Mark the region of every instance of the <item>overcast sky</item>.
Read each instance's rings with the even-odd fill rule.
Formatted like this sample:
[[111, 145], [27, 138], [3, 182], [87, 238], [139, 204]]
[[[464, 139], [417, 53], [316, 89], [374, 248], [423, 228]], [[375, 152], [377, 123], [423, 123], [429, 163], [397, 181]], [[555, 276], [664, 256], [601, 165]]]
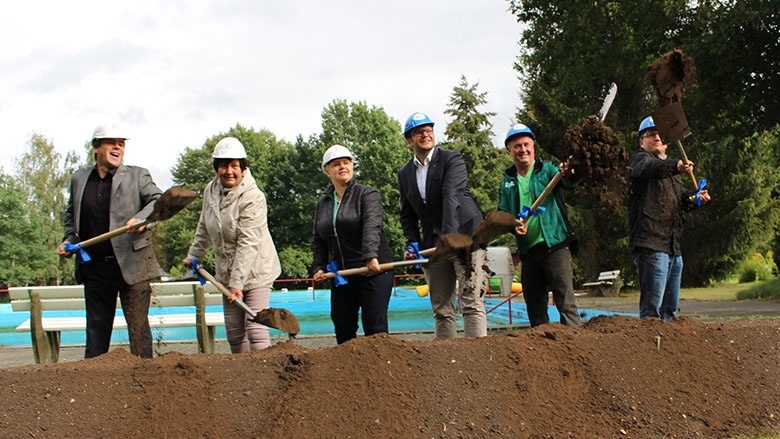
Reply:
[[336, 98], [384, 108], [388, 115], [402, 123], [414, 111], [426, 112], [436, 123], [437, 140], [442, 140], [447, 120], [443, 114], [454, 86], [464, 74], [471, 85], [479, 81], [478, 91], [487, 92], [488, 103], [480, 110], [494, 112], [494, 143], [499, 146], [519, 104], [519, 82], [513, 65], [519, 53], [520, 25], [508, 11], [506, 0], [325, 0], [223, 0], [45, 1], [1, 2], [0, 15], [0, 134], [3, 144], [0, 167], [11, 173], [14, 161], [27, 149], [30, 136], [37, 132], [53, 142], [58, 152], [80, 151], [98, 122], [115, 120], [127, 127], [132, 137], [126, 148], [125, 163], [149, 168], [162, 190], [171, 186], [170, 170], [184, 147], [201, 147], [207, 137], [224, 132], [238, 123], [256, 129], [264, 128], [289, 141], [319, 133], [322, 109]]

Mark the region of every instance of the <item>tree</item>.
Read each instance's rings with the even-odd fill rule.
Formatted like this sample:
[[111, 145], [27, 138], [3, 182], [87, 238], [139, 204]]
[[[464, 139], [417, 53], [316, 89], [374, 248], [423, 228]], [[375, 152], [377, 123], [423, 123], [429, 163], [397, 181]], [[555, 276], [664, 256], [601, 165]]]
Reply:
[[485, 92], [481, 93], [477, 91], [478, 83], [469, 86], [465, 76], [461, 76], [459, 85], [454, 88], [449, 100], [449, 104], [444, 113], [454, 118], [448, 124], [445, 131], [446, 141], [441, 145], [462, 153], [468, 170], [470, 186], [473, 198], [483, 213], [497, 209], [498, 203], [498, 188], [502, 180], [502, 171], [512, 164], [511, 160], [504, 150], [495, 148], [492, 143], [492, 124], [489, 120], [496, 115], [491, 112], [481, 113], [477, 108], [487, 103]]
[[[655, 93], [645, 79], [646, 68], [656, 58], [672, 48], [681, 48], [692, 56], [699, 67], [697, 81], [685, 90], [684, 103], [694, 134], [685, 140], [686, 148], [697, 166], [697, 174], [709, 177], [709, 189], [714, 198], [710, 206], [690, 215], [683, 241], [686, 266], [683, 277], [684, 285], [702, 285], [727, 278], [738, 260], [751, 253], [759, 241], [772, 234], [777, 224], [776, 215], [763, 214], [765, 209], [775, 213], [778, 187], [771, 170], [777, 163], [777, 134], [772, 132], [776, 123], [778, 75], [777, 2], [761, 0], [737, 2], [662, 0], [647, 3], [636, 0], [597, 2], [570, 0], [552, 3], [540, 0], [510, 1], [510, 11], [528, 26], [521, 39], [524, 49], [515, 68], [522, 74], [524, 107], [518, 112], [518, 119], [531, 125], [548, 151], [554, 156], [563, 131], [583, 115], [594, 113], [605, 84], [617, 81], [619, 93], [607, 120], [629, 150], [637, 149], [636, 130], [639, 121], [657, 108]], [[634, 273], [626, 247], [625, 214], [619, 220], [586, 201], [574, 200], [575, 226], [584, 245], [578, 261], [588, 277], [613, 266], [596, 267], [620, 255], [624, 274]], [[750, 180], [761, 174], [763, 187], [759, 187]], [[671, 145], [670, 155], [679, 157], [680, 152]], [[737, 153], [733, 145], [741, 145], [744, 151]], [[713, 240], [704, 237], [717, 235], [723, 239]], [[745, 215], [745, 209], [757, 215]]]
[[[75, 152], [69, 152], [63, 161], [61, 154], [54, 150], [54, 145], [40, 134], [32, 134], [29, 144], [29, 148], [16, 162], [16, 178], [22, 188], [28, 214], [32, 222], [38, 224], [45, 239], [33, 242], [28, 240], [26, 245], [42, 245], [49, 250], [44, 255], [45, 266], [37, 270], [36, 283], [43, 285], [69, 283], [74, 279], [72, 261], [59, 258], [53, 250], [62, 242], [63, 230], [63, 216], [67, 200], [70, 177], [80, 163]], [[30, 261], [30, 266], [37, 266], [38, 261]]]
[[[400, 123], [389, 117], [381, 107], [370, 107], [364, 102], [350, 103], [340, 100], [335, 100], [324, 109], [322, 115], [322, 133], [319, 137], [319, 149], [316, 156], [319, 159], [327, 148], [334, 144], [340, 144], [348, 148], [356, 155], [355, 170], [357, 181], [376, 188], [382, 196], [385, 219], [383, 225], [391, 249], [400, 253], [406, 243], [401, 229], [399, 217], [400, 211], [397, 172], [410, 157], [409, 149], [402, 136]], [[318, 162], [317, 173], [323, 191], [329, 182], [323, 173]], [[311, 207], [312, 221], [315, 204]]]
[[52, 266], [56, 266], [58, 257], [51, 247], [47, 243], [52, 240], [51, 232], [43, 225], [44, 217], [36, 212], [34, 206], [26, 199], [24, 186], [10, 175], [0, 172], [0, 284], [11, 286], [20, 286], [45, 284], [50, 279]]

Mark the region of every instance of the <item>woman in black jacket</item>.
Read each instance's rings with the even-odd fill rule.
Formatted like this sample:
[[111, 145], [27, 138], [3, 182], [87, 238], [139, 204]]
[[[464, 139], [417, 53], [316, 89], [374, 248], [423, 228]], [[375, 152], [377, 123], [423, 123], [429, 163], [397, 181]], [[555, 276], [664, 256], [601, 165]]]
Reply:
[[331, 318], [334, 324], [337, 343], [341, 344], [357, 336], [359, 312], [365, 336], [388, 332], [388, 321], [387, 314], [394, 274], [392, 270], [382, 272], [379, 264], [392, 261], [392, 255], [383, 232], [383, 212], [381, 196], [375, 188], [354, 182], [353, 155], [345, 146], [333, 145], [323, 155], [322, 168], [331, 181], [316, 207], [312, 247], [314, 280], [319, 282], [326, 279], [325, 273], [346, 269], [366, 267], [368, 273], [341, 278], [337, 277], [331, 280]]

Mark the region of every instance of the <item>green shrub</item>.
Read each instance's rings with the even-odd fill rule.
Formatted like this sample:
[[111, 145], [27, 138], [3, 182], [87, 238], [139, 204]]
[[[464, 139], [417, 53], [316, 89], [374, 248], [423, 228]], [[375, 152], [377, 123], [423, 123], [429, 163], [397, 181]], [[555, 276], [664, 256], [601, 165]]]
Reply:
[[777, 270], [774, 261], [772, 252], [770, 250], [766, 256], [756, 253], [746, 260], [741, 266], [738, 273], [739, 282], [742, 283], [768, 280], [773, 277], [773, 270]]
[[738, 292], [737, 297], [738, 300], [752, 300], [756, 299], [767, 300], [780, 300], [780, 279], [776, 278], [768, 281], [758, 283], [754, 286]]

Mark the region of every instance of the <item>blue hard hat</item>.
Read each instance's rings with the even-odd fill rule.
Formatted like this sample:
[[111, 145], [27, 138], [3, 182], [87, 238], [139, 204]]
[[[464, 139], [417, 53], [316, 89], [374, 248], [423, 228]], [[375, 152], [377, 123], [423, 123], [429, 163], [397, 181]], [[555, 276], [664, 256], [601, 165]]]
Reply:
[[652, 116], [647, 116], [646, 118], [642, 120], [639, 126], [638, 131], [638, 137], [641, 137], [642, 133], [646, 130], [651, 128], [655, 128], [655, 124], [653, 119]]
[[408, 133], [415, 128], [419, 126], [428, 125], [433, 126], [434, 124], [428, 116], [423, 113], [415, 112], [407, 119], [404, 128], [404, 136], [408, 138]]
[[526, 135], [530, 137], [534, 140], [536, 140], [536, 137], [532, 130], [527, 126], [521, 123], [517, 123], [512, 125], [508, 131], [505, 138], [505, 146], [507, 146], [509, 140], [513, 137], [519, 135]]

